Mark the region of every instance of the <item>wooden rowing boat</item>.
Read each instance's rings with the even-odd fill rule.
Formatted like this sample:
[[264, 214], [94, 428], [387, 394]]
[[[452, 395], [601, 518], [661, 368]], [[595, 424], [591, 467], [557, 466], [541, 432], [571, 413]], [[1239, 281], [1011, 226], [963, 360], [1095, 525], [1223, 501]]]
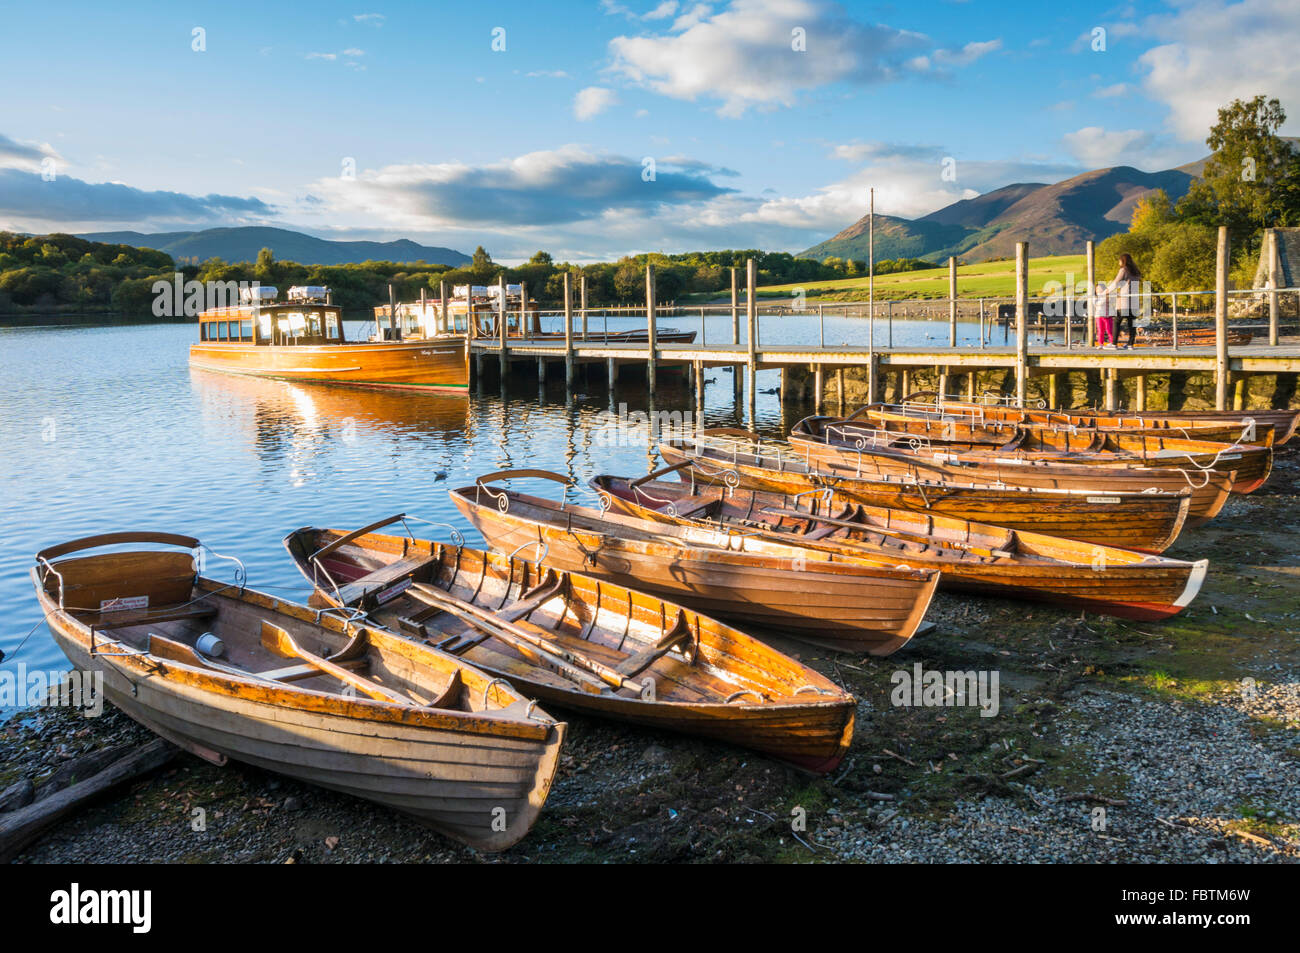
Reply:
[[1106, 615], [1147, 620], [1163, 619], [1182, 611], [1197, 596], [1209, 561], [1189, 562], [918, 512], [865, 505], [827, 490], [799, 497], [715, 484], [657, 479], [672, 468], [636, 480], [600, 475], [588, 482], [601, 495], [602, 505], [639, 518], [737, 533], [760, 533], [774, 539], [816, 550], [879, 559], [883, 564], [940, 570], [942, 588], [1067, 605]]
[[1114, 491], [1179, 493], [1190, 490], [1187, 527], [1201, 526], [1219, 514], [1230, 496], [1237, 472], [1167, 467], [1100, 467], [997, 455], [957, 454], [942, 446], [925, 451], [923, 442], [905, 452], [896, 444], [873, 449], [865, 439], [860, 448], [856, 443], [851, 447], [805, 443], [797, 445], [814, 465], [828, 464], [861, 476], [885, 476], [936, 482], [975, 482], [991, 485], [1003, 484], [1046, 489], [1087, 491], [1093, 493]]
[[[1217, 345], [1217, 330], [1213, 327], [1179, 328], [1176, 344], [1180, 347], [1211, 347]], [[1175, 342], [1172, 328], [1160, 328], [1154, 329], [1142, 328], [1137, 330], [1135, 341], [1138, 346], [1159, 347], [1173, 347]], [[1231, 328], [1227, 333], [1227, 343], [1233, 347], [1248, 345], [1253, 338], [1253, 332]]]
[[1274, 433], [1273, 446], [1285, 445], [1294, 435], [1300, 422], [1300, 409], [1229, 411], [1200, 410], [1158, 411], [1127, 410], [1122, 412], [1077, 409], [1048, 411], [1044, 408], [1022, 408], [1003, 404], [971, 401], [941, 397], [933, 390], [908, 394], [904, 399], [905, 406], [932, 409], [937, 407], [946, 412], [978, 412], [993, 420], [1015, 420], [1025, 413], [1063, 415], [1087, 425], [1094, 421], [1117, 421], [1122, 424], [1140, 421], [1145, 425], [1160, 426], [1175, 430], [1187, 426], [1214, 423], [1241, 430], [1243, 434], [1238, 441], [1248, 443], [1259, 442], [1251, 437], [1251, 427], [1273, 427]]
[[1233, 474], [1231, 493], [1249, 493], [1260, 487], [1271, 473], [1273, 458], [1271, 447], [1218, 443], [1146, 435], [1131, 437], [1127, 434], [1086, 431], [1074, 435], [1074, 449], [1047, 446], [1037, 435], [1020, 428], [1017, 437], [1001, 447], [960, 440], [943, 440], [887, 431], [850, 421], [815, 415], [801, 420], [790, 430], [790, 443], [806, 448], [811, 458], [842, 463], [854, 453], [872, 457], [881, 454], [959, 464], [1052, 463], [1086, 466], [1101, 480], [1105, 471], [1126, 467], [1167, 468], [1183, 471]]
[[493, 480], [536, 476], [569, 485], [569, 478], [539, 470], [515, 470], [488, 474], [474, 485], [450, 491], [454, 503], [494, 548], [506, 552], [531, 543], [546, 546], [548, 563], [680, 601], [708, 614], [763, 626], [781, 634], [840, 651], [889, 655], [907, 642], [921, 624], [938, 582], [934, 572], [883, 567], [871, 562], [829, 554], [813, 559], [802, 549], [762, 539], [660, 525], [565, 502], [557, 502], [490, 485]]
[[1116, 547], [1159, 553], [1172, 545], [1186, 521], [1191, 491], [1172, 493], [1035, 487], [975, 482], [937, 473], [935, 480], [871, 474], [834, 464], [811, 460], [803, 449], [760, 439], [744, 431], [717, 429], [701, 431], [689, 438], [660, 442], [658, 449], [666, 464], [687, 463], [700, 479], [722, 479], [730, 485], [796, 495], [829, 487], [857, 501], [872, 505], [916, 510]]
[[1056, 411], [995, 408], [986, 414], [982, 408], [945, 406], [933, 409], [907, 405], [870, 404], [858, 409], [843, 420], [866, 424], [883, 430], [922, 436], [935, 440], [964, 441], [981, 444], [1003, 445], [1014, 441], [1025, 431], [1044, 447], [1067, 449], [1072, 445], [1088, 447], [1094, 444], [1094, 434], [1123, 436], [1133, 446], [1133, 438], [1180, 438], [1221, 443], [1272, 446], [1275, 434], [1272, 425], [1211, 421], [1182, 421], [1179, 426], [1171, 427], [1163, 422], [1145, 422], [1113, 414], [1084, 417]]
[[700, 735], [751, 748], [820, 774], [838, 766], [851, 741], [856, 702], [826, 677], [736, 629], [690, 609], [596, 577], [555, 567], [548, 558], [533, 562], [516, 555], [493, 554], [460, 546], [377, 532], [384, 526], [410, 518], [398, 516], [352, 532], [304, 527], [286, 538], [286, 547], [326, 604], [364, 609], [373, 623], [441, 648], [515, 685], [529, 695], [574, 710], [663, 729]]
[[[485, 851], [506, 849], [528, 833], [544, 804], [555, 773], [566, 728], [506, 684], [449, 655], [353, 620], [291, 604], [244, 587], [242, 565], [231, 585], [198, 574], [199, 540], [174, 534], [131, 532], [89, 537], [46, 549], [37, 555], [31, 578], [56, 642], [76, 668], [102, 674], [105, 696], [124, 713], [180, 747], [220, 765], [232, 759], [376, 802], [412, 815], [452, 838]], [[121, 546], [142, 544], [167, 548], [120, 552]], [[105, 546], [119, 551], [84, 555]]]

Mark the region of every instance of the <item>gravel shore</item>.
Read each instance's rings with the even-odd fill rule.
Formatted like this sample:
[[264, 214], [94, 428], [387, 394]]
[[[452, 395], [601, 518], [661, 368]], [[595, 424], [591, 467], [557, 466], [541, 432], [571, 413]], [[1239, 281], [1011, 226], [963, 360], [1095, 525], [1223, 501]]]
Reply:
[[[785, 641], [779, 645], [851, 689], [861, 702], [853, 749], [835, 775], [816, 779], [736, 748], [576, 717], [547, 808], [531, 834], [513, 850], [491, 856], [460, 847], [393, 812], [247, 767], [217, 768], [185, 755], [145, 780], [118, 790], [50, 831], [15, 862], [422, 862], [635, 861], [1236, 863], [1297, 861], [1300, 848], [1300, 455], [1288, 447], [1267, 486], [1251, 496], [1234, 498], [1223, 516], [1205, 528], [1187, 531], [1169, 555], [1212, 560], [1207, 582], [1189, 612], [1163, 623], [1130, 623], [1043, 606], [940, 595], [929, 615], [937, 627], [889, 659], [833, 657]], [[92, 720], [66, 710], [36, 708], [0, 724], [0, 789], [24, 777], [37, 782], [78, 753], [116, 744], [145, 742], [151, 735], [114, 710]], [[972, 707], [899, 707], [891, 702], [892, 677], [919, 662], [926, 670], [998, 672], [1001, 706], [993, 718]]]

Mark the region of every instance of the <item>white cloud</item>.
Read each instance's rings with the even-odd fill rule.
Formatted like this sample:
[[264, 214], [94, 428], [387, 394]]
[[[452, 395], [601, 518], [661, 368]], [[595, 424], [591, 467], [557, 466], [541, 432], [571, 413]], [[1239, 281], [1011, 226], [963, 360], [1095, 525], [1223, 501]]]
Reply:
[[330, 61], [336, 60], [338, 55], [334, 53], [316, 52], [311, 52], [306, 54], [306, 59], [316, 59]]
[[[680, 30], [663, 35], [618, 36], [610, 42], [613, 72], [637, 84], [673, 98], [694, 101], [701, 98], [722, 100], [718, 114], [735, 118], [751, 107], [793, 106], [799, 93], [840, 81], [867, 83], [894, 78], [898, 63], [925, 41], [919, 34], [852, 20], [841, 7], [822, 0], [734, 0], [721, 12], [702, 16]], [[803, 31], [804, 50], [795, 49], [796, 31]]]
[[713, 9], [706, 3], [696, 3], [687, 11], [681, 14], [674, 22], [671, 27], [672, 32], [680, 32], [689, 29], [709, 17]]
[[578, 92], [574, 98], [573, 109], [575, 117], [581, 121], [590, 120], [612, 106], [618, 103], [617, 95], [610, 89], [601, 87], [586, 87]]
[[676, 13], [679, 5], [677, 0], [664, 0], [657, 7], [643, 15], [642, 19], [649, 21], [653, 20], [666, 19]]
[[19, 141], [0, 134], [0, 168], [9, 168], [27, 171], [40, 171], [44, 160], [48, 158], [56, 160], [58, 169], [64, 164], [62, 158], [50, 144], [42, 143]]
[[936, 50], [934, 54], [935, 61], [942, 65], [949, 66], [965, 66], [988, 54], [1001, 49], [1002, 45], [1001, 38], [988, 41], [976, 41], [968, 42], [958, 50]]
[[534, 70], [526, 73], [525, 75], [530, 78], [568, 78], [569, 74], [563, 70]]
[[1149, 131], [1137, 129], [1123, 130], [1108, 130], [1099, 126], [1088, 126], [1064, 135], [1063, 142], [1068, 151], [1084, 165], [1091, 169], [1123, 165], [1146, 164], [1145, 157], [1154, 140], [1153, 134]]
[[1148, 94], [1169, 106], [1168, 126], [1172, 132], [1184, 140], [1203, 140], [1217, 117], [1217, 109], [1235, 98], [1248, 99], [1262, 93], [1279, 99], [1294, 112], [1300, 102], [1300, 58], [1295, 55], [1296, 38], [1300, 33], [1300, 6], [1293, 0], [1244, 0], [1231, 4], [1216, 0], [1180, 0], [1171, 14], [1150, 19], [1149, 30], [1163, 42], [1143, 54], [1138, 61], [1146, 73], [1143, 86]]
[[373, 13], [359, 14], [353, 16], [354, 21], [360, 23], [376, 27], [382, 27], [386, 19], [385, 14]]
[[1126, 96], [1130, 91], [1130, 87], [1125, 83], [1118, 83], [1100, 88], [1094, 91], [1092, 95], [1097, 98], [1114, 98]]
[[357, 48], [349, 48], [342, 51], [342, 55], [352, 57], [359, 57], [365, 55], [365, 51]]

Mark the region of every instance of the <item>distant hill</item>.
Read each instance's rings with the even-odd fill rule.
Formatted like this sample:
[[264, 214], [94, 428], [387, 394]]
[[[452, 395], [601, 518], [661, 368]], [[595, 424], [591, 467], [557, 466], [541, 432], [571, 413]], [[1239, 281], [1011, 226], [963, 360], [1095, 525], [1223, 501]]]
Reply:
[[[1127, 229], [1136, 202], [1156, 189], [1164, 189], [1175, 202], [1189, 189], [1194, 176], [1179, 168], [1151, 174], [1123, 166], [1088, 172], [1055, 184], [1023, 183], [1010, 185], [971, 199], [963, 200], [914, 220], [876, 215], [876, 259], [906, 256], [939, 261], [953, 254], [972, 262], [1013, 255], [1016, 241], [1028, 241], [1034, 255], [1077, 253], [1087, 240], [1098, 241]], [[830, 256], [866, 259], [868, 220], [864, 217], [838, 234], [799, 254], [820, 260]]]
[[424, 246], [408, 240], [386, 242], [326, 240], [291, 230], [266, 227], [235, 227], [152, 234], [129, 231], [91, 233], [78, 236], [93, 241], [155, 249], [169, 254], [175, 259], [196, 259], [200, 261], [215, 257], [231, 262], [253, 261], [263, 247], [271, 247], [275, 258], [310, 265], [333, 265], [363, 262], [369, 260], [411, 263], [422, 261], [430, 264], [461, 265], [472, 261], [465, 254], [449, 248]]
[[[962, 200], [917, 219], [876, 215], [875, 248], [877, 260], [907, 256], [939, 262], [954, 254], [969, 262], [1014, 256], [1015, 242], [1028, 240], [1033, 256], [1081, 253], [1086, 240], [1098, 241], [1127, 230], [1136, 202], [1160, 188], [1175, 202], [1187, 193], [1192, 182], [1202, 174], [1209, 156], [1173, 169], [1152, 173], [1125, 166], [1089, 171], [1055, 184], [1023, 183], [1009, 185], [971, 199]], [[862, 260], [868, 257], [868, 220], [865, 216], [836, 235], [797, 255], [822, 260], [832, 256]], [[1293, 149], [1300, 150], [1300, 138], [1285, 137]]]

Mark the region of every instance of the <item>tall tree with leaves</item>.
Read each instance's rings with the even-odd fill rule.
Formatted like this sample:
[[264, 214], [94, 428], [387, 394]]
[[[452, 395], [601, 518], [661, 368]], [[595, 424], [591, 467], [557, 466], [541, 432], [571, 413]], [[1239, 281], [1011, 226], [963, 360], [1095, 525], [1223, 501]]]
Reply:
[[1295, 202], [1295, 190], [1288, 187], [1288, 179], [1297, 167], [1290, 143], [1276, 134], [1285, 121], [1286, 115], [1279, 100], [1259, 95], [1248, 101], [1236, 100], [1218, 111], [1218, 121], [1212, 128], [1206, 141], [1213, 153], [1203, 172], [1177, 206], [1178, 217], [1184, 221], [1213, 226], [1228, 225], [1235, 245], [1254, 246], [1257, 230], [1288, 223], [1300, 210], [1288, 207]]

